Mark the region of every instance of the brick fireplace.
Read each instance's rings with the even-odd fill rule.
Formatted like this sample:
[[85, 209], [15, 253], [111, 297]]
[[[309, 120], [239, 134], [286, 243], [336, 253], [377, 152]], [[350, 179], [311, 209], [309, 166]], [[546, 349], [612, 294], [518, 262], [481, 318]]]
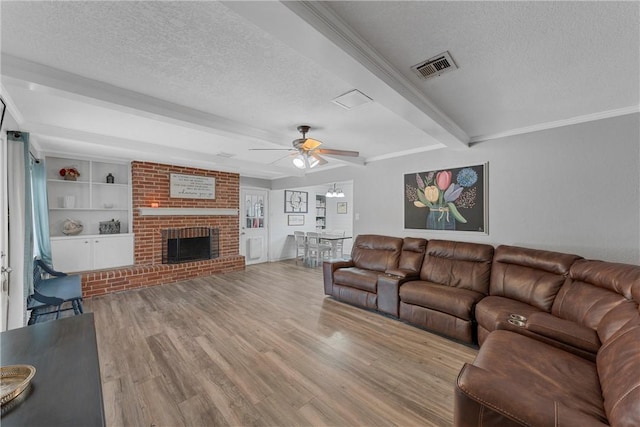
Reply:
[[[132, 195], [133, 215], [132, 230], [135, 235], [134, 254], [134, 266], [86, 273], [82, 275], [83, 295], [87, 297], [184, 280], [219, 273], [242, 270], [245, 264], [244, 257], [239, 254], [239, 214], [229, 214], [228, 211], [239, 212], [239, 174], [175, 166], [155, 163], [134, 161], [132, 165]], [[218, 229], [219, 251], [217, 258], [183, 263], [162, 264], [163, 244], [162, 230], [201, 227]], [[170, 198], [170, 173], [215, 178], [215, 199]], [[149, 209], [153, 204], [159, 207], [158, 213], [164, 208], [171, 208], [171, 215], [154, 215], [154, 211]], [[204, 214], [193, 214], [193, 210], [203, 210]], [[221, 211], [223, 214], [208, 214], [209, 211]]]

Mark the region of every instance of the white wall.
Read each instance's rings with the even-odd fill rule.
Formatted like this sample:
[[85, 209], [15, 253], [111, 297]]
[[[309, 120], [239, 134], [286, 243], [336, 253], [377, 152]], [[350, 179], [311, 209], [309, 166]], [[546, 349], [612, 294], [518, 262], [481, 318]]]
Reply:
[[[352, 167], [311, 174], [305, 177], [306, 184], [353, 179], [353, 211], [361, 219], [354, 221], [354, 235], [368, 233], [481, 242], [497, 245], [508, 244], [573, 253], [589, 258], [636, 264], [640, 263], [640, 113], [478, 143], [467, 150], [454, 151], [446, 149], [370, 163], [364, 167]], [[489, 162], [489, 235], [403, 229], [403, 174]], [[272, 189], [295, 185], [295, 178], [273, 181]]]

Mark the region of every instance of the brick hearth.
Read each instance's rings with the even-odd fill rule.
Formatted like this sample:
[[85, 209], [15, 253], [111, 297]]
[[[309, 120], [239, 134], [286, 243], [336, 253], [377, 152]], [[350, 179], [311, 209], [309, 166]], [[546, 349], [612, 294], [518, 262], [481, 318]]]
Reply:
[[[126, 290], [174, 282], [211, 274], [242, 270], [245, 265], [244, 257], [239, 254], [239, 215], [211, 216], [141, 216], [137, 208], [149, 208], [153, 202], [164, 208], [218, 208], [239, 210], [239, 175], [235, 174], [154, 163], [136, 161], [132, 163], [132, 195], [133, 215], [132, 230], [135, 235], [134, 254], [134, 266], [84, 273], [82, 277], [83, 295], [88, 297]], [[161, 230], [168, 228], [201, 227], [215, 227], [220, 229], [220, 258], [179, 264], [162, 264], [161, 237]], [[212, 177], [216, 180], [216, 200], [169, 198], [169, 182], [171, 173]]]

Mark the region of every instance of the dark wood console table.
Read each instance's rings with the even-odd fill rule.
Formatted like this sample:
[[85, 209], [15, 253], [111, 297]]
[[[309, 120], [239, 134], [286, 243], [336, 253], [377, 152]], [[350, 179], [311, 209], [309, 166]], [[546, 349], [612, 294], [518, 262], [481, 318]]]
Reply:
[[2, 366], [18, 364], [30, 364], [36, 368], [36, 373], [29, 388], [7, 405], [11, 409], [5, 413], [5, 408], [0, 422], [3, 427], [18, 426], [105, 426], [105, 420], [93, 312], [33, 325], [0, 333], [1, 361]]

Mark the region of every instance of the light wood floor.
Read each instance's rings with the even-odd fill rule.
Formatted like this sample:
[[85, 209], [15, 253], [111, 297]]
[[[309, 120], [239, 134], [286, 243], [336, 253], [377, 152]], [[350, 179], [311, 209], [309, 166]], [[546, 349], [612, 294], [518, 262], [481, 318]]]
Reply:
[[93, 298], [85, 302], [85, 309], [95, 313], [107, 426], [249, 426], [357, 425], [362, 426], [452, 426], [453, 389], [456, 376], [463, 364], [473, 360], [476, 350], [381, 315], [341, 303], [323, 296], [322, 270], [297, 266], [291, 261], [250, 266], [243, 271]]

